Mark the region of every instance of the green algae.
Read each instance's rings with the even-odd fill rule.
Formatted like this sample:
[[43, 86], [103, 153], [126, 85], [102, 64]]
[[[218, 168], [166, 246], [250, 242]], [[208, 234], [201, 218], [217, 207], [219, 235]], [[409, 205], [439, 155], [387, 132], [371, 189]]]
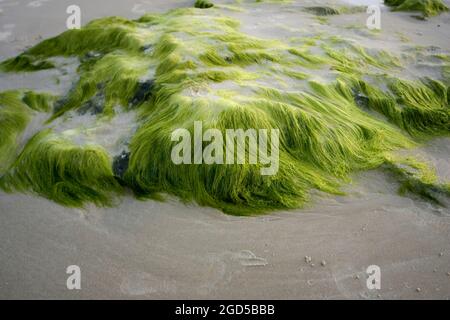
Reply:
[[45, 94], [39, 94], [29, 91], [5, 91], [0, 94], [0, 126], [1, 130], [0, 141], [0, 176], [5, 172], [17, 156], [19, 147], [18, 142], [19, 138], [34, 114], [37, 112], [48, 111], [54, 99], [51, 95]]
[[[0, 120], [6, 129], [0, 141], [1, 155], [0, 187], [7, 191], [31, 191], [65, 205], [80, 206], [90, 202], [100, 205], [112, 205], [116, 196], [129, 187], [139, 198], [161, 198], [164, 194], [174, 195], [183, 200], [217, 208], [232, 214], [253, 214], [270, 210], [300, 207], [309, 200], [311, 188], [340, 195], [340, 185], [349, 180], [352, 172], [384, 166], [395, 172], [399, 182], [410, 192], [427, 195], [428, 190], [441, 187], [423, 175], [409, 175], [400, 170], [401, 161], [391, 155], [396, 149], [412, 147], [430, 137], [449, 134], [449, 86], [438, 80], [407, 81], [387, 75], [387, 71], [402, 70], [401, 58], [382, 50], [371, 50], [337, 37], [318, 36], [287, 42], [257, 38], [240, 32], [238, 21], [221, 15], [215, 10], [200, 10], [188, 8], [172, 10], [164, 14], [147, 14], [135, 21], [116, 17], [95, 20], [80, 30], [70, 30], [54, 38], [46, 40], [15, 58], [2, 62], [4, 70], [14, 72], [40, 70], [29, 67], [57, 56], [77, 56], [80, 62], [78, 81], [66, 95], [56, 98], [40, 93], [1, 93], [0, 98]], [[171, 134], [175, 129], [184, 128], [193, 133], [194, 121], [202, 121], [204, 128], [215, 128], [224, 133], [226, 129], [278, 129], [280, 133], [280, 162], [277, 174], [265, 177], [260, 174], [261, 164], [215, 164], [175, 165], [170, 158], [172, 147]], [[119, 154], [111, 154], [99, 144], [77, 144], [62, 134], [50, 129], [39, 132], [29, 140], [19, 154], [17, 139], [35, 112], [50, 112], [47, 124], [78, 114], [90, 114], [105, 121], [115, 116], [118, 106], [124, 112], [137, 111], [139, 125], [127, 148]], [[320, 71], [335, 76], [334, 81], [318, 81], [312, 77]], [[371, 77], [375, 82], [366, 81], [362, 75]], [[376, 81], [388, 86], [383, 88]]]
[[444, 3], [442, 0], [386, 0], [383, 2], [387, 5], [392, 7], [394, 11], [418, 11], [422, 13], [426, 17], [438, 15], [439, 13], [448, 11], [448, 7]]
[[205, 9], [213, 7], [214, 5], [211, 1], [205, 0], [196, 0], [195, 4], [194, 5], [195, 8]]
[[450, 112], [448, 108], [448, 88], [442, 82], [429, 79], [423, 79], [422, 84], [396, 79], [391, 79], [388, 84], [391, 92], [384, 92], [368, 84], [363, 81], [359, 81], [355, 87], [355, 91], [362, 101], [361, 104], [382, 114], [390, 121], [403, 129], [413, 136], [434, 135], [443, 135], [448, 134], [450, 127]]
[[305, 11], [313, 14], [319, 17], [323, 18], [327, 16], [337, 15], [342, 14], [350, 14], [364, 12], [367, 10], [364, 6], [338, 6], [334, 7], [328, 6], [310, 6], [304, 8]]
[[31, 110], [20, 99], [19, 93], [15, 92], [4, 92], [0, 94], [0, 103], [2, 107], [0, 110], [0, 126], [2, 129], [2, 133], [0, 136], [0, 175], [7, 169], [9, 164], [13, 161], [16, 154], [16, 142], [18, 137], [25, 128], [30, 119], [30, 115], [29, 114]]
[[316, 15], [321, 16], [336, 15], [340, 14], [339, 10], [335, 8], [326, 6], [314, 6], [312, 7], [305, 7], [305, 11], [312, 13]]
[[0, 69], [7, 72], [16, 71], [35, 71], [42, 70], [51, 69], [55, 67], [52, 63], [44, 60], [40, 60], [28, 55], [24, 54], [11, 59], [4, 62], [0, 65]]
[[31, 138], [12, 166], [15, 169], [8, 172], [0, 178], [0, 187], [6, 191], [24, 191], [31, 190], [52, 200], [67, 206], [79, 207], [86, 202], [92, 202], [99, 206], [112, 204], [112, 193], [120, 193], [119, 184], [113, 176], [110, 159], [106, 152], [97, 146], [79, 147], [59, 137], [52, 136], [51, 130], [43, 130]]
[[450, 196], [450, 183], [438, 183], [435, 171], [427, 164], [410, 157], [394, 157], [389, 157], [383, 166], [383, 168], [392, 174], [399, 181], [400, 185], [398, 192], [402, 195], [409, 193], [416, 195], [437, 205], [446, 206], [442, 198]]

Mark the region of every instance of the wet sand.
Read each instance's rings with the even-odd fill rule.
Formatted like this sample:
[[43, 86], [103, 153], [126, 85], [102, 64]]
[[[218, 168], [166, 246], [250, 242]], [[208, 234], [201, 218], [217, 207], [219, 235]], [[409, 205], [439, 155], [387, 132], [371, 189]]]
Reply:
[[[186, 298], [291, 299], [301, 298], [328, 299], [348, 298], [357, 299], [431, 298], [446, 299], [450, 297], [450, 221], [449, 211], [440, 211], [426, 203], [396, 195], [396, 185], [380, 172], [373, 171], [360, 175], [346, 197], [333, 198], [317, 196], [312, 207], [292, 212], [281, 212], [259, 217], [231, 217], [212, 209], [183, 204], [174, 200], [164, 203], [149, 201], [141, 202], [127, 196], [118, 207], [106, 209], [90, 207], [86, 210], [68, 209], [41, 198], [23, 195], [0, 195], [0, 253], [1, 257], [0, 298]], [[78, 291], [67, 291], [65, 268], [73, 264], [80, 265], [82, 276], [82, 289]], [[365, 269], [373, 263], [381, 267], [381, 290], [367, 290]], [[305, 255], [313, 258], [311, 263], [305, 262]]]
[[[379, 170], [354, 175], [353, 183], [344, 188], [349, 195], [337, 197], [316, 193], [308, 207], [288, 212], [278, 212], [258, 217], [232, 217], [213, 209], [183, 204], [174, 199], [167, 202], [139, 201], [129, 196], [123, 197], [117, 207], [104, 209], [90, 206], [83, 210], [66, 208], [42, 198], [29, 195], [0, 193], [0, 299], [43, 299], [117, 298], [138, 299], [144, 298], [207, 299], [219, 298], [252, 299], [341, 299], [450, 299], [450, 210], [428, 204], [419, 199], [397, 195], [398, 186], [391, 177]], [[65, 30], [65, 9], [71, 1], [0, 1], [0, 56], [2, 60], [18, 53], [28, 46]], [[365, 32], [349, 29], [349, 34], [366, 46], [385, 47], [391, 50], [402, 50], [403, 45], [398, 39], [397, 31], [407, 35], [413, 45], [432, 45], [449, 51], [450, 14], [445, 14], [421, 23], [406, 13], [391, 13], [383, 9], [381, 37], [370, 39]], [[192, 1], [147, 1], [136, 7], [140, 2], [109, 1], [79, 1], [83, 9], [82, 21], [109, 15], [119, 15], [131, 18], [141, 16], [142, 10], [161, 11], [181, 5], [192, 6]], [[305, 13], [297, 20], [286, 12], [287, 17], [281, 14], [268, 17], [276, 29], [277, 19], [298, 28], [321, 28], [326, 32], [333, 32], [339, 25], [365, 23], [366, 14], [333, 16], [327, 25], [321, 25]], [[419, 149], [417, 154], [425, 154], [445, 177], [450, 171], [450, 140], [442, 137]], [[66, 267], [74, 264], [81, 267], [81, 290], [66, 290]], [[376, 264], [381, 268], [381, 290], [369, 290], [366, 285], [366, 267]], [[256, 22], [248, 15], [242, 18], [244, 30], [268, 37], [289, 36], [289, 33], [252, 28]], [[245, 13], [229, 12], [237, 18]], [[311, 263], [305, 262], [305, 256], [312, 257]], [[410, 77], [418, 75], [412, 70]]]

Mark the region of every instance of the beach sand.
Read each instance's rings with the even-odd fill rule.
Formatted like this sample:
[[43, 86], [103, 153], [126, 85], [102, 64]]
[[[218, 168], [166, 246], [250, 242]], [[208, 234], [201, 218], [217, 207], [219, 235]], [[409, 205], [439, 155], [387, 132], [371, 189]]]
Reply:
[[[450, 299], [450, 211], [413, 197], [402, 197], [397, 194], [398, 186], [392, 178], [380, 170], [354, 174], [352, 183], [345, 187], [346, 196], [333, 196], [316, 193], [306, 208], [285, 212], [277, 212], [257, 217], [238, 217], [226, 215], [218, 210], [181, 203], [175, 199], [166, 202], [140, 201], [125, 195], [113, 209], [89, 206], [85, 209], [70, 209], [33, 195], [0, 193], [0, 299], [114, 299], [118, 298], [135, 299], [343, 299]], [[298, 16], [286, 11], [268, 16], [236, 12], [228, 13], [243, 22], [242, 30], [263, 37], [289, 37], [291, 31], [279, 32], [277, 22], [300, 28], [322, 29], [326, 32], [339, 34], [342, 25], [361, 25], [360, 29], [348, 28], [347, 34], [365, 45], [400, 52], [403, 47], [398, 34], [406, 35], [413, 45], [434, 46], [441, 50], [449, 50], [450, 17], [448, 13], [423, 21], [412, 18], [410, 13], [392, 13], [383, 7], [381, 35], [375, 39], [369, 38], [364, 30], [366, 14], [332, 16], [326, 25], [319, 24], [306, 14]], [[5, 1], [0, 1], [0, 60], [14, 56], [28, 47], [65, 30], [65, 9], [72, 1]], [[136, 18], [146, 11], [161, 12], [178, 6], [192, 6], [192, 1], [84, 1], [77, 1], [82, 9], [82, 24], [92, 19], [112, 15]], [[450, 138], [440, 138], [415, 151], [435, 164], [441, 177], [450, 177]], [[81, 290], [67, 290], [66, 285], [66, 267], [77, 264], [81, 269]], [[366, 285], [366, 268], [377, 264], [381, 270], [381, 290], [369, 290]], [[426, 72], [437, 76], [431, 68], [424, 70], [412, 66], [406, 77], [414, 78]], [[0, 81], [1, 89], [24, 86], [22, 80], [17, 78], [13, 84]], [[269, 20], [272, 30], [264, 28], [264, 18]]]

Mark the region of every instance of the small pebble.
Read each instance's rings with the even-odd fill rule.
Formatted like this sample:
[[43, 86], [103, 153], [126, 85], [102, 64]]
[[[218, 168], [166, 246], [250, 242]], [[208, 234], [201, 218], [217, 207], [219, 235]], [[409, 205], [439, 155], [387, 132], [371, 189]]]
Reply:
[[447, 272], [447, 276], [450, 276], [450, 272]]
[[326, 266], [326, 261], [324, 260], [322, 260], [321, 263], [322, 266]]
[[443, 256], [443, 252], [440, 252], [439, 255], [441, 258]]
[[356, 274], [355, 279], [360, 279], [360, 277], [361, 276], [357, 275]]
[[416, 292], [421, 292], [421, 288], [416, 288]]
[[305, 256], [305, 261], [306, 263], [310, 263], [312, 260], [313, 259], [309, 256]]

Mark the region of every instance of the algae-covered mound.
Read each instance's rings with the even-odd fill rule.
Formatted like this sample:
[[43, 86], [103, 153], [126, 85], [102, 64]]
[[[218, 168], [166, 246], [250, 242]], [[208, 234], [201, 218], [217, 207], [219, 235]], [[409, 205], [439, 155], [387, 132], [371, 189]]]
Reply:
[[332, 7], [324, 6], [313, 6], [311, 7], [305, 7], [305, 10], [319, 16], [336, 15], [340, 13], [338, 9]]
[[[426, 174], [410, 175], [402, 160], [392, 156], [395, 150], [414, 146], [428, 137], [450, 133], [450, 116], [448, 79], [404, 80], [395, 76], [404, 67], [402, 58], [384, 51], [365, 48], [352, 41], [334, 36], [321, 35], [285, 40], [262, 39], [240, 32], [240, 22], [228, 17], [215, 7], [210, 10], [187, 8], [174, 10], [164, 14], [148, 14], [135, 21], [114, 17], [95, 20], [79, 30], [69, 30], [58, 36], [44, 41], [20, 55], [0, 64], [4, 72], [45, 72], [55, 66], [55, 59], [76, 58], [79, 64], [72, 88], [61, 96], [26, 90], [13, 90], [0, 93], [0, 187], [7, 191], [31, 191], [67, 206], [81, 206], [90, 202], [100, 205], [112, 205], [119, 194], [130, 188], [138, 198], [159, 198], [166, 194], [235, 214], [251, 214], [276, 209], [299, 207], [306, 202], [312, 189], [336, 194], [352, 172], [384, 166], [394, 174], [407, 191], [431, 197], [428, 189], [444, 194], [449, 192]], [[227, 129], [279, 130], [279, 167], [275, 175], [261, 175], [262, 164], [217, 163], [175, 164], [171, 158], [172, 149], [178, 143], [170, 138], [172, 133], [183, 127], [193, 134], [195, 124], [200, 122], [204, 129], [215, 128], [224, 135]], [[320, 82], [315, 76], [321, 73], [332, 75], [334, 80]], [[443, 59], [443, 68], [448, 71], [448, 61]]]
[[194, 5], [195, 8], [205, 9], [213, 7], [214, 5], [213, 3], [207, 0], [196, 0], [196, 1]]
[[384, 3], [389, 6], [393, 7], [393, 10], [398, 11], [420, 11], [425, 17], [438, 15], [439, 13], [448, 11], [448, 7], [444, 3], [442, 0], [385, 0]]
[[310, 6], [304, 7], [305, 11], [320, 17], [325, 16], [337, 15], [342, 14], [351, 14], [364, 12], [366, 11], [366, 7], [362, 6], [349, 6], [342, 5], [338, 6]]

